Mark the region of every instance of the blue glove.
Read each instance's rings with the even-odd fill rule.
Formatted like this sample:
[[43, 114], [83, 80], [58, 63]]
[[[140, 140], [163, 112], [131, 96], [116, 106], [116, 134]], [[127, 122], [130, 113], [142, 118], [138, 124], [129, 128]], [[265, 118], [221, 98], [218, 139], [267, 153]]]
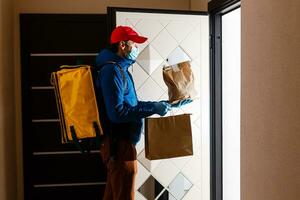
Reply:
[[165, 102], [155, 102], [154, 106], [155, 112], [156, 113], [160, 115], [161, 116], [163, 116], [167, 114], [167, 112], [171, 110], [171, 105], [169, 103]]
[[170, 104], [168, 100], [162, 100], [160, 101], [158, 102], [162, 102]]
[[194, 100], [190, 99], [183, 99], [185, 100], [180, 100], [180, 101], [174, 104], [171, 104], [171, 107], [174, 108], [178, 108], [182, 106], [192, 102]]

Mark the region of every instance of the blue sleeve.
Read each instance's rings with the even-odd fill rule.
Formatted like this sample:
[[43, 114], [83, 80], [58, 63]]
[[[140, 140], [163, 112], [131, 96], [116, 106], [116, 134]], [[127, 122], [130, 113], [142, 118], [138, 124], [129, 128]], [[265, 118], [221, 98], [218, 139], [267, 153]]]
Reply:
[[102, 70], [100, 80], [101, 82], [102, 94], [104, 98], [105, 105], [108, 117], [112, 122], [117, 123], [121, 123], [135, 121], [139, 120], [139, 119], [147, 117], [156, 113], [155, 110], [155, 105], [154, 107], [155, 102], [140, 102], [135, 106], [128, 105], [124, 101], [124, 92], [125, 86], [123, 80], [122, 75], [118, 68], [110, 65]]

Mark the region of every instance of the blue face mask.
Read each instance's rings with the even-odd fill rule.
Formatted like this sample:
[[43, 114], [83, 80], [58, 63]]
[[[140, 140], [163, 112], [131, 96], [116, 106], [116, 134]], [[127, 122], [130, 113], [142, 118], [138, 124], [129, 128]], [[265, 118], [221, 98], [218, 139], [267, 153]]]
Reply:
[[134, 60], [134, 62], [137, 58], [139, 54], [139, 49], [137, 47], [133, 46], [130, 53], [125, 57], [131, 60]]

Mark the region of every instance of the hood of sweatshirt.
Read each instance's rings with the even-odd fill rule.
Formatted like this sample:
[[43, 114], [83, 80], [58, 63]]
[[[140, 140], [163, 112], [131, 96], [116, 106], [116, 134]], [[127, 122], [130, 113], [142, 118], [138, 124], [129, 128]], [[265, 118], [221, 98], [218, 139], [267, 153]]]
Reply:
[[96, 58], [96, 69], [99, 70], [107, 63], [112, 61], [117, 63], [123, 68], [126, 70], [134, 63], [135, 63], [135, 61], [130, 59], [121, 57], [115, 53], [108, 49], [105, 49], [101, 51]]

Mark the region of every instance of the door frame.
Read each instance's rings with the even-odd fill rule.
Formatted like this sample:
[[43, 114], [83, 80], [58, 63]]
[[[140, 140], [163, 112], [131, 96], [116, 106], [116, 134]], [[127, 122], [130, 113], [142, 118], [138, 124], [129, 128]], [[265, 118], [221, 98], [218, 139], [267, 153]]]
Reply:
[[199, 15], [208, 15], [208, 12], [200, 11], [195, 11], [177, 10], [158, 9], [134, 8], [116, 7], [107, 7], [107, 20], [108, 27], [107, 27], [109, 35], [116, 26], [116, 12], [136, 12], [155, 13], [174, 14], [180, 14]]
[[211, 0], [208, 5], [208, 9], [210, 16], [209, 29], [210, 27], [210, 76], [211, 108], [211, 119], [210, 117], [211, 125], [211, 162], [211, 193], [211, 200], [223, 200], [223, 146], [222, 131], [223, 127], [222, 122], [222, 59], [222, 16], [232, 11], [241, 7], [241, 0]]

